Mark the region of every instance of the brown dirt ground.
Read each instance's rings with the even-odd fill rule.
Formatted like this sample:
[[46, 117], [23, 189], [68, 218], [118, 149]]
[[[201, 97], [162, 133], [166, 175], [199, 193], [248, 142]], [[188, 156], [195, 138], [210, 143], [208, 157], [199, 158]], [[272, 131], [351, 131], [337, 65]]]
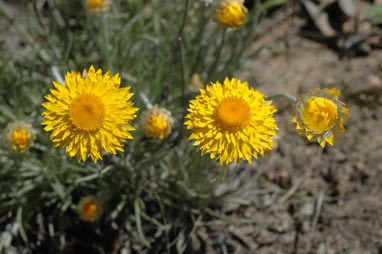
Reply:
[[332, 147], [328, 145], [322, 152], [318, 144], [310, 142], [296, 133], [292, 120], [291, 104], [284, 101], [275, 101], [279, 110], [276, 116], [279, 127], [277, 144], [277, 148], [272, 154], [249, 165], [244, 165], [230, 169], [225, 181], [218, 191], [229, 189], [240, 189], [240, 198], [224, 204], [223, 214], [236, 217], [236, 222], [220, 220], [213, 221], [199, 227], [193, 240], [196, 246], [208, 238], [207, 253], [216, 253], [217, 248], [223, 253], [246, 253], [269, 254], [277, 253], [358, 254], [373, 254], [382, 253], [382, 73], [382, 51], [375, 50], [367, 57], [339, 60], [337, 53], [318, 43], [304, 39], [296, 35], [288, 36], [288, 25], [282, 24], [277, 29], [263, 38], [260, 43], [266, 43], [268, 47], [250, 63], [250, 70], [239, 76], [243, 80], [255, 80], [263, 85], [258, 88], [267, 95], [283, 92], [287, 92], [297, 96], [313, 88], [335, 87], [342, 90], [340, 98], [349, 106], [352, 117], [345, 122], [346, 131]]

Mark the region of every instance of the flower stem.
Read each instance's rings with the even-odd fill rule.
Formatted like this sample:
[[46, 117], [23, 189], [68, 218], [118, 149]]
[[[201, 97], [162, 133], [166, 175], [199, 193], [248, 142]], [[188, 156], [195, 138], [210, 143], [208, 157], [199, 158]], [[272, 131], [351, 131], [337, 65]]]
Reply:
[[110, 55], [111, 52], [110, 51], [111, 44], [110, 43], [110, 37], [108, 16], [107, 15], [103, 15], [102, 17], [102, 21], [103, 27], [102, 25], [103, 31], [103, 44], [102, 42], [104, 58], [106, 59], [106, 63], [109, 70], [113, 70], [113, 66]]
[[205, 14], [206, 7], [204, 6], [203, 5], [201, 12], [200, 10], [200, 15], [199, 19], [200, 19], [198, 28], [197, 37], [194, 42], [197, 43], [199, 43], [199, 46], [195, 57], [194, 58], [193, 64], [191, 70], [191, 74], [194, 74], [197, 70], [197, 69], [201, 67], [200, 64], [203, 64], [204, 66], [203, 60], [202, 63], [199, 63], [201, 59], [204, 45], [202, 42], [202, 40], [206, 26], [207, 18]]
[[220, 176], [219, 175], [219, 180], [220, 182], [224, 182], [228, 171], [229, 166], [228, 165], [224, 165], [223, 167], [222, 165], [222, 170]]
[[183, 106], [186, 107], [187, 103], [186, 104], [185, 92], [186, 83], [185, 85], [184, 65], [184, 61], [183, 50], [182, 37], [179, 37], [177, 41], [178, 41], [179, 57], [180, 67], [181, 85], [181, 92], [182, 96]]
[[[180, 50], [179, 47], [179, 40], [182, 40], [183, 31], [185, 26], [185, 23], [187, 18], [189, 2], [191, 1], [187, 0], [186, 0], [185, 5], [185, 6], [182, 18], [182, 22], [179, 28], [177, 35], [173, 44], [172, 45], [171, 52], [172, 50], [171, 62], [168, 70], [167, 77], [168, 82], [167, 83], [167, 89], [163, 89], [166, 90], [170, 90], [172, 85], [172, 79], [173, 69], [176, 62], [176, 55], [178, 50]], [[169, 98], [170, 98], [170, 96], [166, 97]]]
[[222, 37], [220, 45], [216, 54], [215, 59], [209, 71], [208, 70], [208, 75], [207, 82], [209, 82], [213, 76], [214, 73], [217, 67], [218, 61], [219, 61], [223, 46], [225, 41], [226, 31], [224, 28], [222, 35]]
[[267, 100], [274, 100], [287, 99], [294, 103], [296, 103], [296, 97], [291, 94], [284, 92], [275, 94], [272, 95], [267, 97]]
[[177, 39], [182, 36], [186, 20], [188, 11], [189, 1], [190, 0], [186, 0], [185, 4], [185, 8], [183, 14], [181, 26], [179, 28], [176, 39]]

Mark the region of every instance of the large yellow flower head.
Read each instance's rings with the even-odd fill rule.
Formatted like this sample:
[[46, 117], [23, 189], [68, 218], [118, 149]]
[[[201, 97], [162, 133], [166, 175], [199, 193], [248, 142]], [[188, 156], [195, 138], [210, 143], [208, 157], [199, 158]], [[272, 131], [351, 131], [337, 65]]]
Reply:
[[97, 14], [105, 12], [109, 9], [110, 4], [110, 0], [84, 0], [84, 4], [86, 9], [89, 13]]
[[23, 153], [32, 146], [33, 143], [36, 136], [36, 131], [32, 128], [31, 124], [27, 123], [23, 121], [15, 121], [7, 124], [4, 134], [4, 141], [14, 152], [18, 152]]
[[235, 78], [231, 80], [226, 78], [223, 85], [218, 82], [207, 85], [206, 89], [201, 89], [201, 95], [197, 96], [195, 100], [191, 100], [188, 111], [191, 112], [185, 117], [190, 120], [185, 122], [187, 129], [191, 129], [193, 132], [189, 138], [195, 140], [194, 145], [198, 146], [198, 150], [202, 150], [202, 155], [209, 152], [212, 159], [219, 158], [221, 164], [228, 164], [234, 161], [239, 164], [242, 157], [251, 163], [252, 157], [258, 158], [259, 155], [264, 156], [265, 151], [272, 150], [272, 137], [276, 135], [277, 126], [272, 115], [276, 110], [271, 101], [267, 101], [264, 95], [250, 87], [247, 82], [241, 83], [241, 81]]
[[77, 206], [77, 213], [79, 214], [80, 218], [84, 220], [85, 221], [95, 221], [100, 215], [102, 211], [100, 202], [99, 202], [98, 198], [92, 195], [88, 195], [81, 198]]
[[337, 132], [344, 132], [345, 130], [343, 126], [344, 119], [351, 116], [347, 113], [350, 110], [344, 106], [346, 105], [338, 99], [340, 92], [334, 88], [329, 90], [325, 89], [320, 90], [319, 88], [314, 90], [309, 91], [298, 99], [297, 99], [294, 117], [293, 120], [300, 135], [305, 136], [312, 141], [317, 141], [324, 148], [327, 141], [331, 146], [333, 143], [333, 138], [338, 139]]
[[245, 23], [245, 15], [247, 11], [243, 4], [243, 0], [219, 0], [216, 7], [215, 20], [225, 29], [231, 28], [236, 30], [239, 26]]
[[49, 101], [42, 104], [47, 110], [41, 114], [46, 118], [42, 125], [46, 125], [45, 130], [52, 131], [50, 138], [53, 142], [55, 147], [66, 148], [70, 158], [77, 156], [78, 161], [82, 160], [86, 161], [87, 157], [91, 156], [94, 162], [102, 158], [103, 148], [106, 152], [116, 154], [116, 150], [123, 151], [123, 140], [133, 138], [129, 131], [135, 130], [128, 122], [136, 117], [135, 113], [138, 109], [133, 107], [133, 102], [129, 101], [134, 93], [130, 93], [130, 87], [120, 88], [121, 79], [118, 73], [114, 76], [108, 71], [104, 76], [101, 69], [96, 71], [92, 65], [84, 79], [80, 73], [73, 71], [65, 76], [66, 82], [66, 86], [57, 82], [53, 82], [56, 89], [50, 89], [51, 94], [46, 95], [45, 98]]
[[163, 108], [159, 108], [156, 104], [155, 106], [148, 110], [142, 113], [142, 121], [141, 123], [147, 136], [153, 138], [159, 139], [163, 139], [167, 137], [171, 132], [171, 128], [173, 124], [173, 120], [169, 111]]

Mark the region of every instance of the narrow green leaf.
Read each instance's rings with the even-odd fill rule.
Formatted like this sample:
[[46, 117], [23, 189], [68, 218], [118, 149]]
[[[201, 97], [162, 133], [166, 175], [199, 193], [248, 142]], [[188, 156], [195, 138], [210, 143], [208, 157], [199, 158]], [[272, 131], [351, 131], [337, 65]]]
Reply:
[[21, 207], [19, 207], [17, 211], [17, 220], [19, 232], [21, 237], [25, 243], [28, 243], [29, 242], [23, 226], [22, 217], [23, 208]]
[[146, 240], [143, 233], [141, 220], [140, 209], [138, 200], [135, 200], [134, 203], [134, 207], [136, 223], [139, 237], [144, 245], [147, 247], [150, 247], [150, 243]]

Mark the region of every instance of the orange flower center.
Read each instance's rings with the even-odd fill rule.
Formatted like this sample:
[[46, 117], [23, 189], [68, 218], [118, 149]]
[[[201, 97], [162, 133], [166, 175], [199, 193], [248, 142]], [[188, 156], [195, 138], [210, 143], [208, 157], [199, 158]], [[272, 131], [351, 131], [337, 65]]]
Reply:
[[236, 131], [241, 130], [247, 126], [251, 119], [251, 111], [249, 106], [246, 101], [240, 98], [235, 97], [231, 97], [225, 99], [220, 102], [215, 110], [214, 114], [214, 118], [217, 123], [225, 130], [230, 131]]
[[18, 146], [22, 147], [27, 145], [29, 139], [29, 135], [27, 130], [25, 129], [18, 129], [14, 131], [13, 130], [12, 137], [13, 144]]
[[97, 208], [96, 204], [89, 202], [90, 203], [86, 203], [83, 208], [84, 213], [88, 216], [93, 216], [95, 213]]
[[151, 116], [146, 124], [145, 128], [148, 133], [149, 134], [155, 137], [159, 138], [163, 138], [167, 137], [168, 133], [168, 124], [167, 120], [163, 117], [159, 115], [153, 115], [155, 116]]
[[99, 129], [103, 124], [106, 114], [106, 109], [104, 104], [102, 100], [98, 96], [89, 93], [85, 93], [77, 97], [72, 103], [70, 111], [70, 116], [73, 124], [78, 128], [82, 130], [90, 131]]
[[104, 4], [102, 3], [106, 0], [89, 0], [88, 5], [90, 8], [95, 8], [100, 7]]

